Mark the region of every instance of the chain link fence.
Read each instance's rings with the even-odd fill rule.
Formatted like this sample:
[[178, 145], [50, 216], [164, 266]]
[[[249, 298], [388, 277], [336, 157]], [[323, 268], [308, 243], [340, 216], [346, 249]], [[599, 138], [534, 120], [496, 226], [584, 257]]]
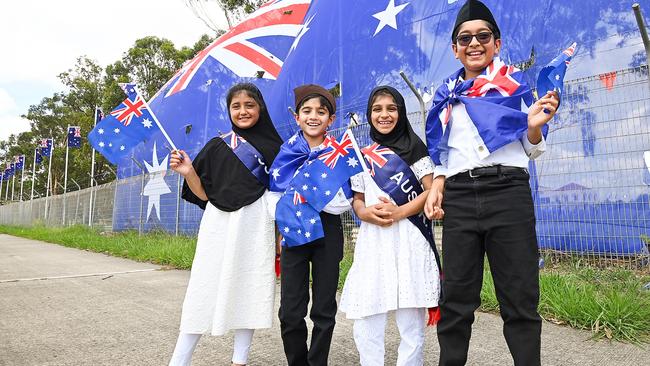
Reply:
[[[546, 262], [577, 258], [598, 266], [616, 266], [634, 269], [650, 270], [650, 199], [650, 88], [647, 66], [567, 81], [560, 111], [550, 126], [546, 153], [530, 164], [531, 183], [535, 204], [539, 245]], [[162, 170], [154, 173], [134, 176], [99, 186], [52, 197], [13, 203], [0, 207], [0, 224], [29, 226], [39, 223], [50, 226], [87, 225], [106, 231], [136, 230], [142, 233], [160, 229], [175, 234], [196, 235], [203, 211], [180, 198], [182, 178], [172, 170]], [[351, 247], [355, 240], [359, 222], [349, 211], [343, 217], [346, 246]], [[369, 143], [369, 126], [364, 123], [352, 128], [361, 147]], [[418, 135], [423, 135], [422, 115], [418, 112], [408, 115]], [[436, 244], [441, 244], [440, 223], [436, 223]]]

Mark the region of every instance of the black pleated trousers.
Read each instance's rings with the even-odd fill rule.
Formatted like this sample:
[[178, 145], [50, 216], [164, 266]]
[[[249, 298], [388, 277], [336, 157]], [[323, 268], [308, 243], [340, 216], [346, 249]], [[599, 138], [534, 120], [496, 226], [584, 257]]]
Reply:
[[449, 178], [446, 182], [442, 207], [444, 212], [442, 252], [443, 286], [443, 300], [441, 304], [441, 319], [437, 328], [440, 351], [440, 365], [449, 366], [462, 365], [466, 363], [474, 312], [479, 307], [484, 265], [484, 257], [486, 253], [494, 282], [501, 315], [504, 322], [503, 332], [515, 365], [535, 366], [540, 364], [541, 319], [537, 311], [539, 299], [539, 273], [538, 262], [539, 254], [536, 237], [534, 211], [528, 175], [523, 169], [521, 172], [474, 178], [464, 175]]
[[[281, 256], [281, 296], [279, 313], [282, 341], [289, 366], [316, 366], [327, 365], [330, 347], [337, 309], [336, 294], [339, 277], [339, 264], [343, 257], [343, 234], [340, 216], [322, 212], [320, 215], [323, 225], [325, 237], [305, 245], [283, 249]], [[312, 304], [309, 317], [313, 322], [312, 336], [309, 348], [307, 346], [307, 328], [305, 320], [310, 299], [309, 292], [310, 272], [312, 281]]]

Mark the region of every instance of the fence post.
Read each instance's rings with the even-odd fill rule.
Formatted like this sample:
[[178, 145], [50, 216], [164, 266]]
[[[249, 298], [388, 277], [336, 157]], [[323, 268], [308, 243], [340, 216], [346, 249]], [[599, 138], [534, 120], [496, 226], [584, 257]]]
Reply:
[[[646, 54], [646, 64], [650, 74], [650, 40], [648, 35], [639, 3], [634, 3], [632, 6], [644, 46]], [[648, 80], [650, 88], [650, 76]]]
[[426, 113], [425, 104], [423, 99], [421, 95], [403, 71], [400, 71], [400, 75], [409, 87], [414, 94], [418, 100], [420, 107], [420, 111], [422, 120], [423, 132], [422, 136], [425, 136], [426, 130]]

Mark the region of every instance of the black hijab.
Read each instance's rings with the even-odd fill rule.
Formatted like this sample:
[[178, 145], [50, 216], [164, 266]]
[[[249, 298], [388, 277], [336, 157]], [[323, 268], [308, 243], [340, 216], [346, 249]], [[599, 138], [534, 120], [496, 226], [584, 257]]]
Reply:
[[[370, 126], [370, 135], [373, 141], [390, 148], [397, 154], [410, 166], [422, 158], [429, 155], [425, 144], [414, 132], [408, 120], [403, 96], [394, 88], [389, 86], [377, 86], [371, 93], [368, 101], [367, 112], [367, 119]], [[372, 123], [371, 117], [373, 101], [377, 93], [382, 91], [388, 92], [393, 98], [398, 108], [398, 120], [393, 130], [387, 134], [383, 134], [378, 131]]]
[[[197, 155], [192, 164], [200, 179], [209, 201], [215, 206], [221, 210], [229, 212], [235, 211], [254, 202], [262, 196], [267, 188], [251, 173], [221, 137], [215, 137], [209, 141]], [[242, 83], [234, 85], [229, 91], [227, 97], [227, 104], [228, 110], [233, 97], [242, 92], [256, 100], [260, 107], [259, 119], [253, 127], [246, 129], [239, 128], [232, 122], [232, 118], [229, 113], [232, 130], [243, 138], [262, 154], [269, 168], [279, 151], [282, 141], [273, 124], [261, 93], [255, 85], [250, 83]], [[184, 181], [182, 196], [185, 200], [196, 204], [205, 209], [207, 202], [201, 200], [190, 190], [188, 185]]]

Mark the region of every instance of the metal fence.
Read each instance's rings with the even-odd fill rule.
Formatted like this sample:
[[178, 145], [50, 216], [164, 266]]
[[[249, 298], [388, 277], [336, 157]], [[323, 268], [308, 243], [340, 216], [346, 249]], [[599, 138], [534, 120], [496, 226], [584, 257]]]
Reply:
[[[547, 261], [577, 258], [598, 266], [614, 266], [650, 270], [650, 237], [650, 96], [648, 69], [644, 66], [567, 82], [560, 112], [550, 125], [546, 153], [530, 165], [532, 189], [535, 201], [539, 246]], [[135, 230], [142, 232], [161, 230], [177, 234], [196, 235], [203, 210], [180, 199], [181, 177], [171, 170], [161, 170], [155, 173], [134, 176], [96, 187], [31, 201], [13, 203], [0, 207], [0, 223], [14, 225], [32, 225], [37, 222], [52, 226], [71, 225], [88, 225], [105, 230]], [[359, 222], [350, 212], [343, 215], [346, 245], [353, 245]], [[354, 126], [354, 133], [362, 146], [369, 143], [368, 124]], [[424, 130], [420, 113], [411, 113], [410, 119], [416, 132], [421, 135]], [[165, 158], [159, 160], [154, 151], [152, 166], [166, 166]], [[441, 243], [440, 228], [436, 225], [436, 243]]]

